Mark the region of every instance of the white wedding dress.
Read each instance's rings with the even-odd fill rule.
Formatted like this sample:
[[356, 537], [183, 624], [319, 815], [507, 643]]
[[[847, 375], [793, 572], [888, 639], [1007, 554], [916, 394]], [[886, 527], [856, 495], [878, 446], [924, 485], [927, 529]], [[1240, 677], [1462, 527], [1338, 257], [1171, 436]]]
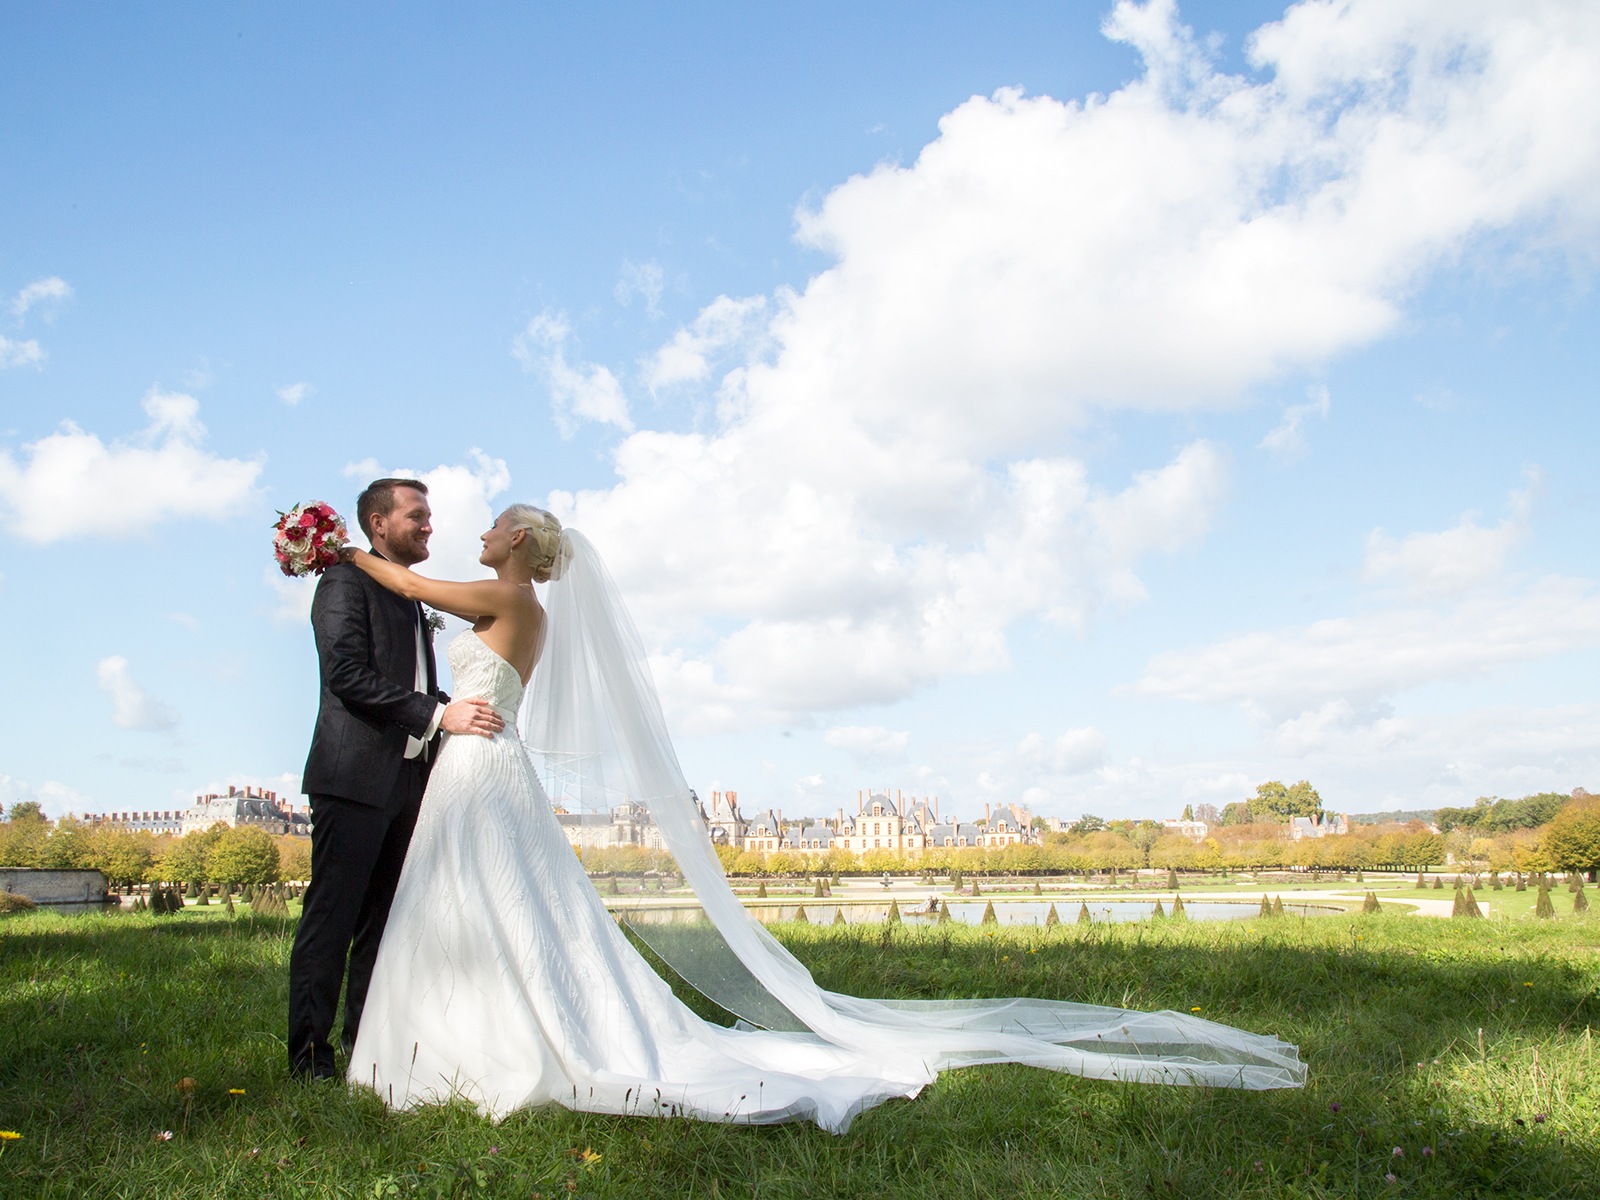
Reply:
[[[1302, 1084], [1305, 1070], [1290, 1044], [1177, 1013], [1144, 1013], [1052, 1000], [882, 1001], [828, 993], [740, 906], [725, 881], [671, 751], [636, 634], [591, 546], [569, 530], [571, 562], [549, 593], [549, 638], [524, 717], [527, 746], [514, 725], [525, 692], [518, 673], [470, 631], [457, 636], [448, 651], [456, 695], [486, 697], [508, 723], [497, 737], [448, 737], [436, 761], [381, 946], [347, 1074], [397, 1108], [464, 1098], [492, 1118], [552, 1101], [580, 1110], [749, 1122], [807, 1119], [839, 1132], [860, 1112], [891, 1097], [912, 1097], [943, 1069], [983, 1062], [1020, 1062], [1098, 1078], [1259, 1088]], [[528, 744], [548, 763], [567, 764], [583, 788], [644, 800], [707, 916], [692, 928], [665, 927], [654, 947], [696, 987], [742, 1018], [732, 1029], [708, 1023], [683, 1004], [629, 943], [568, 844], [530, 757]]]

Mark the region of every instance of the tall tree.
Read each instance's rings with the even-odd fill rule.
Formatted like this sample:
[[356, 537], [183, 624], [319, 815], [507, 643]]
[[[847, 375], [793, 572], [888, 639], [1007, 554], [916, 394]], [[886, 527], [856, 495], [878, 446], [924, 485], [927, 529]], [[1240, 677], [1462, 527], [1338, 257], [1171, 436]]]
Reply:
[[1600, 870], [1600, 797], [1586, 796], [1582, 799], [1570, 800], [1554, 817], [1544, 831], [1543, 842], [1544, 849], [1551, 862], [1559, 869], [1592, 872]]

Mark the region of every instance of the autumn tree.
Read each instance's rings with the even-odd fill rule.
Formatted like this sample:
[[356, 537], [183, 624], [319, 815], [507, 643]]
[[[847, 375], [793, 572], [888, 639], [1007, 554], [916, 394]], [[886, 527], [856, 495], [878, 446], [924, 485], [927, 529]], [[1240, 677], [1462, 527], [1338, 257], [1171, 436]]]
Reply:
[[12, 805], [7, 815], [7, 820], [17, 824], [28, 823], [43, 824], [48, 819], [44, 816], [40, 802], [35, 801], [20, 801]]
[[1317, 817], [1323, 812], [1321, 797], [1308, 781], [1302, 780], [1289, 787], [1274, 779], [1258, 785], [1256, 795], [1246, 801], [1252, 820], [1286, 823], [1293, 817]]
[[1561, 870], [1590, 872], [1593, 879], [1595, 871], [1600, 871], [1600, 797], [1586, 795], [1582, 799], [1571, 800], [1554, 817], [1544, 831], [1543, 848], [1551, 864]]
[[101, 823], [90, 830], [86, 838], [87, 859], [88, 865], [101, 871], [112, 886], [121, 886], [144, 881], [154, 858], [153, 848], [154, 840], [149, 832], [131, 830], [119, 825]]
[[229, 828], [224, 822], [216, 822], [210, 828], [191, 832], [171, 842], [150, 869], [154, 879], [167, 881], [198, 882], [209, 880], [223, 882], [219, 877], [210, 874], [208, 870], [208, 855]]
[[40, 850], [37, 865], [43, 868], [60, 870], [83, 869], [89, 867], [88, 827], [70, 817], [65, 817], [58, 821], [45, 840]]
[[226, 830], [217, 839], [206, 857], [206, 877], [227, 885], [269, 883], [278, 880], [280, 864], [278, 849], [271, 836], [259, 828], [242, 826]]

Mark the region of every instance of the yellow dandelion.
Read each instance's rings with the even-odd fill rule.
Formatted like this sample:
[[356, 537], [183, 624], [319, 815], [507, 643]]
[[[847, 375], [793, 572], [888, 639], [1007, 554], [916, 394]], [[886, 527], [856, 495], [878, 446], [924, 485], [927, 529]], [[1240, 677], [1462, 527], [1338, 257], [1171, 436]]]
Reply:
[[1192, 1006], [1190, 1010], [1192, 1014], [1193, 1013], [1198, 1013], [1202, 1010], [1200, 1006]]
[[1527, 981], [1523, 986], [1530, 988], [1534, 986], [1533, 981]]
[[246, 1094], [246, 1090], [242, 1088], [228, 1088], [228, 1094], [241, 1096]]
[[19, 1140], [23, 1137], [19, 1132], [11, 1130], [0, 1130], [0, 1141], [8, 1141]]
[[578, 1160], [586, 1166], [591, 1166], [600, 1162], [603, 1156], [598, 1152], [593, 1151], [592, 1148], [586, 1147], [577, 1156]]

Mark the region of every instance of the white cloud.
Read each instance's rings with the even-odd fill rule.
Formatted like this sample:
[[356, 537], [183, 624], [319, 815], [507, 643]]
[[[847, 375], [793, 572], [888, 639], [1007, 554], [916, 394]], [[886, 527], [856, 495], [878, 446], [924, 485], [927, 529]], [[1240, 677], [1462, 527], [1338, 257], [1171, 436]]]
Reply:
[[[1063, 460], [1018, 462], [995, 480], [958, 461], [944, 468], [966, 469], [971, 497], [951, 512], [945, 539], [900, 545], [882, 529], [895, 499], [933, 506], [952, 502], [914, 487], [874, 502], [821, 484], [840, 465], [802, 459], [797, 445], [787, 486], [749, 475], [750, 460], [773, 462], [763, 430], [732, 428], [708, 448], [698, 435], [641, 434], [627, 441], [618, 455], [623, 484], [608, 493], [552, 494], [551, 506], [595, 539], [633, 600], [636, 615], [658, 641], [693, 640], [701, 622], [736, 622], [699, 655], [679, 650], [652, 663], [669, 700], [696, 699], [756, 721], [898, 699], [950, 674], [996, 669], [1008, 662], [1004, 630], [1028, 613], [1078, 629], [1103, 607], [1137, 600], [1143, 593], [1132, 567], [1151, 551], [1177, 549], [1201, 537], [1224, 492], [1227, 470], [1223, 454], [1203, 442], [1184, 449], [1168, 466], [1142, 474], [1120, 493], [1091, 486], [1081, 464]], [[699, 731], [716, 724], [703, 713], [689, 725]]]
[[[650, 384], [702, 382], [718, 398], [714, 422], [691, 433], [638, 430], [615, 449], [616, 486], [549, 500], [602, 547], [671, 675], [662, 691], [700, 706], [679, 719], [697, 730], [894, 700], [951, 675], [1003, 667], [1011, 625], [1035, 616], [1080, 630], [1101, 611], [1141, 600], [1140, 561], [1196, 545], [1227, 494], [1227, 457], [1200, 441], [1126, 484], [1096, 482], [1066, 441], [1091, 414], [1120, 409], [1183, 411], [1239, 404], [1249, 389], [1392, 333], [1429, 272], [1477, 246], [1547, 249], [1591, 245], [1600, 205], [1600, 14], [1564, 3], [1427, 5], [1395, 0], [1302, 5], [1252, 39], [1253, 77], [1221, 75], [1164, 1], [1116, 5], [1106, 30], [1145, 57], [1144, 75], [1108, 96], [1070, 103], [1008, 90], [960, 104], [910, 166], [887, 165], [843, 183], [798, 216], [798, 238], [834, 261], [797, 291], [779, 291], [765, 309], [720, 296], [642, 367]], [[559, 421], [585, 416], [629, 429], [623, 389], [606, 367], [568, 363], [566, 321], [544, 316], [518, 342], [525, 363], [549, 374]], [[1316, 395], [1271, 447], [1289, 450], [1324, 402]], [[713, 352], [736, 345], [745, 356], [728, 370], [713, 366]]]
[[1326, 386], [1318, 384], [1307, 389], [1308, 403], [1286, 407], [1280, 423], [1264, 436], [1258, 447], [1267, 450], [1281, 461], [1288, 462], [1304, 454], [1306, 447], [1304, 428], [1307, 419], [1313, 416], [1326, 419], [1330, 410], [1330, 396]]
[[1106, 736], [1097, 729], [1089, 727], [1069, 730], [1049, 740], [1037, 733], [1029, 733], [1017, 747], [1019, 758], [1026, 764], [1054, 773], [1069, 776], [1078, 775], [1102, 766], [1106, 760], [1108, 742]]
[[287, 577], [279, 570], [270, 566], [263, 569], [263, 579], [269, 589], [275, 594], [277, 602], [269, 617], [275, 622], [283, 625], [302, 626], [309, 622], [311, 608], [317, 577]]
[[171, 729], [177, 725], [177, 715], [169, 706], [146, 691], [132, 676], [127, 659], [119, 654], [100, 660], [97, 671], [98, 687], [112, 698], [113, 706], [113, 723], [120, 728], [142, 731], [159, 731]]
[[1509, 515], [1496, 526], [1487, 528], [1477, 524], [1472, 514], [1464, 514], [1456, 526], [1448, 530], [1417, 533], [1397, 540], [1378, 528], [1369, 535], [1362, 576], [1369, 581], [1395, 581], [1414, 596], [1454, 595], [1499, 576], [1512, 549], [1527, 539], [1533, 498], [1542, 485], [1542, 476], [1536, 469], [1528, 471], [1528, 487], [1510, 495]]
[[10, 308], [13, 317], [22, 318], [33, 308], [42, 303], [52, 303], [61, 301], [72, 295], [72, 287], [59, 277], [51, 276], [34, 281], [23, 287], [12, 300]]
[[19, 340], [9, 339], [0, 334], [0, 369], [17, 366], [37, 366], [43, 363], [45, 355], [39, 343], [35, 339]]
[[909, 731], [892, 731], [881, 726], [835, 726], [824, 732], [824, 741], [829, 745], [846, 752], [860, 765], [901, 761], [904, 757], [909, 743]]
[[1340, 699], [1361, 710], [1408, 689], [1443, 680], [1469, 678], [1506, 664], [1530, 661], [1600, 645], [1600, 592], [1590, 580], [1546, 577], [1517, 592], [1473, 595], [1448, 608], [1398, 607], [1356, 617], [1322, 620], [1303, 627], [1245, 634], [1194, 650], [1169, 652], [1153, 656], [1135, 690], [1143, 694], [1204, 702], [1239, 702], [1279, 716], [1306, 712]]
[[566, 346], [571, 330], [563, 316], [544, 314], [530, 321], [525, 331], [514, 341], [513, 352], [526, 370], [543, 375], [550, 391], [555, 420], [564, 437], [572, 437], [578, 427], [574, 418], [615, 426], [625, 432], [634, 429], [626, 397], [615, 375], [606, 367], [591, 364], [576, 368], [567, 362]]
[[629, 305], [635, 296], [644, 300], [648, 314], [653, 317], [661, 316], [659, 302], [664, 290], [664, 272], [660, 265], [652, 261], [639, 264], [627, 261], [622, 266], [614, 292], [616, 300], [624, 306]]
[[671, 341], [659, 348], [646, 365], [646, 380], [652, 391], [678, 384], [704, 381], [711, 373], [710, 356], [735, 345], [747, 337], [753, 323], [766, 309], [766, 299], [760, 296], [736, 299], [720, 296], [701, 311], [689, 326], [678, 330]]
[[107, 443], [68, 420], [59, 431], [22, 447], [20, 458], [0, 448], [0, 515], [14, 535], [41, 544], [73, 537], [122, 537], [148, 533], [155, 524], [193, 516], [214, 520], [233, 516], [256, 501], [255, 484], [264, 464], [260, 456], [252, 460], [218, 458], [202, 448], [205, 432], [198, 419], [198, 404], [193, 397], [152, 387], [142, 403], [150, 424], [132, 439]]
[[305, 399], [315, 394], [316, 389], [309, 382], [300, 381], [276, 389], [276, 394], [282, 402], [290, 406], [297, 406]]
[[42, 813], [50, 819], [58, 819], [70, 813], [81, 814], [87, 811], [89, 802], [85, 796], [67, 785], [54, 781], [48, 781], [37, 786], [9, 775], [0, 774], [0, 803], [8, 812], [19, 802], [34, 802], [40, 804]]

